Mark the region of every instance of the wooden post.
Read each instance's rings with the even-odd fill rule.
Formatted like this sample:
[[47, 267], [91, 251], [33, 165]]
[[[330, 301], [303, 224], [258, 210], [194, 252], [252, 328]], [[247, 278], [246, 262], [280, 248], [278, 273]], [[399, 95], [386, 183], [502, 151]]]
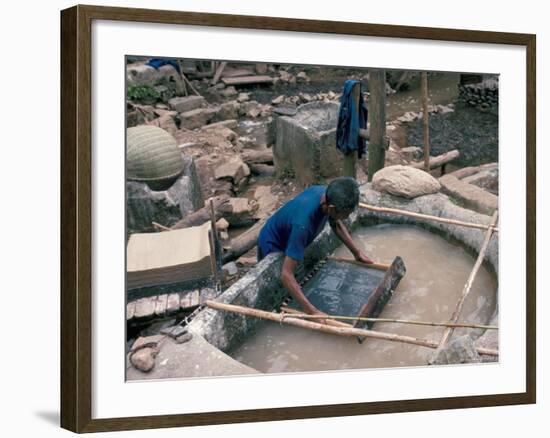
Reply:
[[[351, 153], [344, 155], [343, 170], [343, 175], [351, 177], [356, 179], [356, 166], [357, 156], [356, 152], [351, 152]], [[355, 105], [356, 111], [360, 113], [359, 103], [360, 99], [360, 90], [361, 88], [359, 83], [356, 83], [353, 88], [352, 93]]]
[[368, 156], [368, 181], [372, 181], [373, 176], [376, 172], [384, 167], [385, 159], [386, 119], [385, 108], [386, 104], [385, 83], [385, 69], [377, 69], [369, 71], [369, 87], [370, 95], [369, 102], [370, 138]]
[[[297, 318], [287, 317], [283, 314], [274, 313], [252, 308], [207, 300], [205, 303], [207, 307], [222, 311], [226, 311], [239, 314], [268, 320], [327, 333], [343, 336], [362, 336], [366, 337], [410, 344], [431, 348], [437, 348], [438, 343], [433, 341], [408, 336], [355, 328], [342, 325], [339, 326], [335, 325], [322, 324], [304, 320]], [[481, 354], [498, 355], [498, 350], [479, 348], [476, 350]]]
[[429, 128], [429, 121], [428, 98], [428, 76], [427, 72], [421, 72], [421, 96], [422, 100], [423, 122], [423, 142], [424, 164], [424, 170], [429, 173], [430, 167], [430, 151]]
[[219, 278], [218, 271], [219, 269], [217, 253], [217, 241], [218, 239], [216, 225], [216, 218], [214, 210], [213, 202], [214, 201], [210, 200], [210, 219], [211, 223], [210, 242], [210, 248], [212, 272], [216, 289], [218, 289], [219, 285]]

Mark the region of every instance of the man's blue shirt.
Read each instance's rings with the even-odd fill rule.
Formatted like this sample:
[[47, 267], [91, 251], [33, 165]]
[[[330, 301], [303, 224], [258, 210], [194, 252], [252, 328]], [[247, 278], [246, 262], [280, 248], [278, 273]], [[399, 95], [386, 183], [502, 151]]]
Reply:
[[326, 186], [316, 185], [308, 188], [280, 208], [266, 223], [259, 234], [258, 243], [258, 259], [260, 260], [271, 252], [284, 252], [288, 256], [297, 261], [303, 261], [305, 249], [323, 229], [329, 216], [323, 213], [321, 205], [321, 199], [326, 190]]

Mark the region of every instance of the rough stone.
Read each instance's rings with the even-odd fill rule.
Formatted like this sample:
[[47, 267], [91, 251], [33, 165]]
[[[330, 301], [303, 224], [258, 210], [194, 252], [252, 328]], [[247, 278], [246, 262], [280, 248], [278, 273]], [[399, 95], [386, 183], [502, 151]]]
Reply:
[[498, 168], [483, 170], [473, 175], [466, 177], [462, 180], [463, 182], [475, 185], [496, 195], [498, 194], [499, 190], [499, 173]]
[[406, 166], [396, 165], [383, 168], [374, 174], [373, 179], [373, 186], [375, 190], [410, 199], [420, 196], [438, 192], [441, 187], [439, 182], [429, 174], [421, 170]]
[[152, 67], [145, 64], [129, 64], [126, 69], [127, 73], [127, 80], [129, 85], [147, 85], [152, 87], [157, 84], [160, 79], [161, 75], [156, 69]]
[[236, 119], [239, 117], [239, 113], [241, 106], [240, 102], [234, 101], [229, 101], [221, 104], [214, 118], [215, 121], [222, 121], [230, 119]]
[[249, 201], [247, 198], [230, 198], [228, 202], [219, 207], [224, 216], [231, 226], [240, 226], [249, 224], [254, 221], [254, 215], [257, 208], [257, 204]]
[[250, 98], [250, 93], [239, 93], [238, 98], [237, 96], [237, 100], [240, 104], [241, 103], [248, 101]]
[[258, 209], [255, 215], [256, 219], [261, 219], [266, 218], [272, 214], [276, 207], [278, 202], [278, 196], [271, 194], [271, 186], [260, 186], [256, 188], [254, 193], [254, 197], [258, 203]]
[[145, 183], [133, 181], [126, 181], [127, 209], [126, 207], [128, 233], [154, 231], [153, 221], [169, 227], [185, 216], [195, 211], [204, 205], [201, 189], [201, 185], [193, 158], [184, 157], [184, 170], [182, 174], [168, 190], [162, 191], [154, 191]]
[[302, 71], [303, 72], [299, 72], [296, 76], [296, 81], [299, 83], [305, 83], [310, 82], [310, 79], [306, 73]]
[[414, 146], [409, 146], [411, 147], [400, 148], [400, 153], [405, 160], [410, 161], [417, 160], [421, 157], [422, 153], [422, 149], [418, 147]]
[[146, 347], [153, 348], [157, 348], [162, 341], [164, 337], [163, 335], [154, 335], [150, 336], [141, 336], [135, 340], [131, 347], [131, 352], [135, 352]]
[[495, 195], [481, 188], [458, 179], [451, 175], [445, 175], [439, 179], [443, 191], [451, 196], [467, 207], [484, 214], [491, 215], [498, 207], [498, 196]]
[[276, 98], [275, 98], [270, 102], [274, 105], [278, 105], [283, 103], [285, 99], [285, 95], [281, 95]]
[[232, 180], [234, 184], [238, 184], [242, 179], [250, 175], [250, 169], [240, 158], [236, 157], [230, 161], [218, 167], [215, 171], [215, 179], [228, 179]]
[[281, 70], [279, 73], [279, 79], [283, 82], [294, 83], [296, 82], [296, 78], [291, 74], [284, 70]]
[[130, 361], [133, 366], [137, 369], [143, 372], [148, 372], [152, 370], [155, 364], [155, 357], [157, 353], [155, 349], [146, 347], [137, 351], [130, 356]]
[[190, 341], [193, 337], [192, 333], [189, 333], [187, 332], [177, 337], [175, 340], [177, 344], [182, 344]]
[[221, 231], [227, 230], [229, 228], [229, 224], [225, 218], [220, 218], [216, 223], [216, 228]]
[[221, 91], [221, 94], [226, 97], [231, 97], [239, 94], [234, 86], [229, 86]]
[[472, 338], [469, 335], [465, 335], [450, 341], [436, 350], [430, 361], [431, 365], [462, 364], [469, 363], [479, 363], [481, 360], [475, 348]]
[[174, 339], [186, 333], [187, 333], [187, 328], [180, 325], [175, 325], [161, 330], [160, 333], [168, 336]]
[[172, 136], [176, 133], [178, 129], [174, 119], [173, 115], [169, 113], [166, 113], [149, 123], [151, 125], [156, 126], [166, 131], [172, 135]]
[[176, 97], [169, 100], [168, 104], [171, 108], [179, 113], [184, 113], [196, 109], [201, 108], [206, 102], [205, 98], [201, 96], [187, 96], [183, 97]]
[[[312, 102], [300, 106], [294, 116], [281, 116], [275, 118], [272, 129], [276, 136], [273, 148], [273, 160], [278, 176], [295, 175], [298, 183], [302, 186], [318, 183], [322, 180], [343, 175], [343, 155], [334, 147], [336, 140], [336, 133], [339, 105], [335, 103]], [[277, 107], [278, 113], [281, 107]]]
[[238, 268], [235, 262], [230, 262], [222, 266], [222, 269], [227, 277], [232, 277], [238, 274]]
[[193, 110], [182, 113], [181, 112], [179, 116], [181, 121], [181, 127], [188, 129], [194, 129], [199, 128], [209, 123], [215, 116], [217, 112], [215, 108], [198, 108]]

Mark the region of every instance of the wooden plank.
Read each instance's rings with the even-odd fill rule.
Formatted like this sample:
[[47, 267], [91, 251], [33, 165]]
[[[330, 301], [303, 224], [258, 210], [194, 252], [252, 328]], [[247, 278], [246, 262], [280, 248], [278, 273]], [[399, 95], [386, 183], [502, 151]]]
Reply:
[[273, 83], [273, 78], [269, 76], [259, 75], [252, 76], [245, 76], [232, 78], [224, 77], [222, 78], [222, 82], [227, 85], [243, 85], [250, 84], [269, 83]]
[[[398, 285], [401, 279], [406, 274], [406, 269], [403, 260], [398, 255], [394, 260], [389, 268], [386, 272], [382, 280], [378, 285], [362, 308], [357, 316], [360, 318], [371, 317], [376, 317], [380, 312], [382, 307], [389, 299]], [[362, 328], [369, 323], [357, 319], [353, 326], [356, 328]], [[358, 338], [359, 342], [363, 342], [363, 338]]]
[[227, 62], [223, 60], [217, 69], [213, 79], [212, 78], [211, 84], [214, 85], [217, 83], [223, 71], [227, 65]]
[[368, 154], [368, 181], [370, 182], [376, 172], [384, 167], [385, 159], [386, 117], [385, 70], [383, 69], [369, 70], [369, 89], [370, 93], [369, 104], [369, 130], [370, 138]]
[[252, 69], [248, 68], [226, 68], [222, 76], [222, 80], [224, 78], [230, 78], [248, 76], [254, 75], [254, 71]]

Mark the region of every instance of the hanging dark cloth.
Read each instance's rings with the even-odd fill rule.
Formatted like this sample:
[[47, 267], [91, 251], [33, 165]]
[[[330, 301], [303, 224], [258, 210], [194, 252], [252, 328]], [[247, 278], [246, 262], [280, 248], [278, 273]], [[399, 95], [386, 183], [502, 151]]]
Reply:
[[[340, 102], [340, 107], [337, 126], [336, 139], [336, 147], [346, 155], [356, 150], [359, 158], [368, 150], [368, 144], [365, 139], [359, 136], [359, 129], [366, 129], [368, 116], [368, 110], [363, 99], [361, 82], [356, 80], [347, 80], [344, 85], [343, 93]], [[357, 110], [355, 100], [352, 92], [355, 85], [359, 85], [359, 111]]]
[[171, 65], [175, 68], [178, 73], [180, 73], [180, 69], [178, 63], [174, 60], [170, 60], [159, 58], [153, 58], [148, 61], [147, 64], [148, 65], [158, 70], [161, 66], [166, 65]]

